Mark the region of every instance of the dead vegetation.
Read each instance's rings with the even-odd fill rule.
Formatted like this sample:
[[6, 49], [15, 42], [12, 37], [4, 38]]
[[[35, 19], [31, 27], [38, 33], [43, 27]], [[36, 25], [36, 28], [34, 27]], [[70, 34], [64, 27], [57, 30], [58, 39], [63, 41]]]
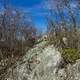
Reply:
[[[72, 2], [69, 0], [60, 0], [62, 1], [55, 0], [57, 1], [51, 0], [53, 1], [52, 3], [56, 2], [55, 3], [56, 7], [55, 13], [57, 13], [55, 16], [57, 17], [59, 13], [60, 20], [59, 21], [55, 21], [54, 19], [49, 17], [47, 18], [48, 22], [48, 30], [47, 28], [48, 32], [47, 30], [48, 34], [48, 40], [49, 44], [52, 44], [61, 51], [62, 55], [63, 59], [64, 57], [65, 62], [69, 63], [73, 63], [78, 59], [80, 59], [80, 51], [79, 53], [80, 49], [79, 51], [80, 47], [80, 36], [79, 38], [80, 34], [80, 29], [78, 24], [77, 26], [77, 21], [78, 17], [77, 19], [76, 14], [70, 4]], [[80, 10], [79, 9], [79, 1], [76, 3], [78, 3], [76, 7], [77, 10], [76, 11]], [[68, 12], [65, 16], [64, 9], [67, 9]], [[67, 20], [65, 17], [66, 15], [69, 19], [70, 18], [68, 23]], [[54, 11], [53, 13], [53, 8], [51, 13], [53, 16]], [[51, 4], [50, 4], [50, 5], [54, 6]]]
[[20, 59], [26, 52], [28, 50], [35, 44], [36, 33], [36, 29], [32, 23], [33, 22], [27, 21], [27, 20], [26, 18], [26, 22], [25, 24], [24, 13], [16, 9], [14, 9], [8, 6], [8, 1], [7, 4], [5, 0], [4, 3], [5, 3], [3, 7], [4, 7], [4, 9], [1, 13], [0, 11], [0, 80], [4, 80], [2, 79], [4, 75], [5, 76], [7, 70], [16, 63], [16, 61]]

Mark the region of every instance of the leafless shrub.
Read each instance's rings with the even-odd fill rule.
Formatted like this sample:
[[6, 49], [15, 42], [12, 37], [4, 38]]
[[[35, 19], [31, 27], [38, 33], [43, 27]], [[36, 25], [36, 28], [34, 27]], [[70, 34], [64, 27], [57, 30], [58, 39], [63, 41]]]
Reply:
[[[3, 12], [0, 13], [0, 52], [1, 58], [0, 56], [0, 61], [8, 59], [8, 61], [7, 65], [3, 66], [5, 67], [4, 69], [4, 72], [3, 73], [1, 72], [0, 73], [0, 77], [1, 75], [1, 74], [6, 73], [5, 72], [9, 66], [10, 66], [16, 62], [16, 60], [23, 56], [26, 52], [26, 47], [27, 49], [27, 50], [32, 47], [35, 43], [36, 33], [36, 29], [32, 23], [33, 22], [30, 22], [26, 20], [26, 24], [25, 25], [25, 20], [23, 19], [23, 15], [24, 13], [19, 11], [19, 10], [14, 9], [10, 7], [6, 6], [6, 5], [5, 3]], [[1, 71], [3, 71], [3, 69], [0, 68], [0, 71]], [[1, 78], [0, 79], [1, 80]]]

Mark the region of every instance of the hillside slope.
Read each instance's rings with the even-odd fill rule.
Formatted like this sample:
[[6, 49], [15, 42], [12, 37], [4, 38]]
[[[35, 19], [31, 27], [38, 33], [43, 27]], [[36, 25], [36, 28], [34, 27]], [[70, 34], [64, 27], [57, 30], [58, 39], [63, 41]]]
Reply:
[[27, 52], [25, 56], [22, 56], [24, 57], [20, 60], [22, 61], [19, 61], [13, 66], [9, 69], [7, 70], [7, 74], [5, 75], [3, 80], [7, 80], [5, 79], [10, 80], [80, 80], [80, 75], [79, 77], [80, 73], [79, 71], [80, 67], [80, 62], [78, 61], [75, 63], [77, 64], [71, 65], [70, 64], [66, 66], [66, 70], [65, 68], [59, 69], [59, 67], [62, 61], [62, 59], [61, 55], [52, 45], [50, 46], [45, 47], [46, 42], [44, 41], [38, 44], [33, 48]]

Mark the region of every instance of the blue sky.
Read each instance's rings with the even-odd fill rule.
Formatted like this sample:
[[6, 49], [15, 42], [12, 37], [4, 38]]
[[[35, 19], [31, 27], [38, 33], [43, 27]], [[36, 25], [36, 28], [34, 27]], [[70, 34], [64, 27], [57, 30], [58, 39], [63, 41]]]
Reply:
[[23, 11], [27, 12], [32, 18], [33, 23], [34, 23], [38, 30], [40, 30], [45, 31], [46, 29], [47, 24], [46, 23], [45, 15], [47, 15], [47, 11], [45, 8], [44, 10], [42, 4], [45, 3], [43, 2], [47, 0], [11, 0], [10, 3], [13, 7], [18, 8]]
[[14, 5], [18, 6], [27, 7], [31, 7], [37, 4], [39, 4], [44, 0], [13, 0], [11, 1]]
[[[50, 5], [47, 4], [46, 3], [48, 0], [10, 0], [10, 3], [13, 7], [20, 9], [21, 11], [24, 11], [26, 14], [30, 15], [34, 24], [34, 23], [38, 30], [40, 30], [40, 31], [45, 31], [46, 30], [46, 26], [47, 26], [47, 21], [46, 21], [46, 17], [45, 16], [49, 16], [50, 13], [49, 13], [50, 8], [52, 8]], [[75, 2], [71, 4], [71, 6], [75, 7]], [[52, 6], [54, 5], [55, 6], [55, 3], [53, 3], [53, 4], [51, 3], [50, 4], [52, 4]], [[55, 20], [55, 15], [53, 16]], [[65, 12], [67, 11], [65, 10]], [[3, 0], [2, 0], [3, 1]], [[4, 1], [5, 1], [5, 0]], [[51, 0], [50, 0], [51, 1]], [[54, 0], [55, 1], [55, 0]], [[74, 1], [74, 0], [73, 0]], [[54, 8], [54, 7], [53, 8]]]

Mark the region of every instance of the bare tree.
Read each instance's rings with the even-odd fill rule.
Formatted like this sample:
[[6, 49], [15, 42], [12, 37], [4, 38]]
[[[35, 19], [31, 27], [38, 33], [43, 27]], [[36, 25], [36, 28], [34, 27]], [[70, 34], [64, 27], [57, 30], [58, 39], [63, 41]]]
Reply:
[[[0, 15], [0, 37], [1, 43], [0, 41], [1, 44], [4, 43], [4, 45], [2, 45], [0, 45], [1, 49], [2, 47], [3, 46], [3, 49], [5, 47], [9, 49], [11, 55], [12, 52], [12, 54], [16, 53], [17, 50], [17, 53], [20, 53], [18, 52], [20, 49], [23, 50], [21, 48], [25, 49], [26, 46], [27, 46], [29, 45], [25, 43], [28, 43], [29, 39], [33, 40], [33, 36], [36, 36], [36, 30], [33, 24], [32, 23], [32, 22], [27, 21], [27, 20], [26, 18], [26, 23], [25, 25], [25, 21], [23, 17], [24, 13], [19, 11], [20, 10], [14, 9], [8, 5], [9, 1], [10, 0], [5, 0], [4, 2], [3, 0], [3, 5], [4, 9], [2, 13]], [[29, 44], [33, 44], [30, 46], [33, 46], [35, 41], [35, 38], [34, 41]], [[18, 33], [20, 33], [20, 34], [18, 37]], [[23, 37], [24, 39], [26, 41], [23, 41]], [[23, 46], [24, 44], [25, 46], [25, 47]], [[20, 39], [21, 36], [21, 41]], [[19, 40], [18, 38], [19, 36]]]

